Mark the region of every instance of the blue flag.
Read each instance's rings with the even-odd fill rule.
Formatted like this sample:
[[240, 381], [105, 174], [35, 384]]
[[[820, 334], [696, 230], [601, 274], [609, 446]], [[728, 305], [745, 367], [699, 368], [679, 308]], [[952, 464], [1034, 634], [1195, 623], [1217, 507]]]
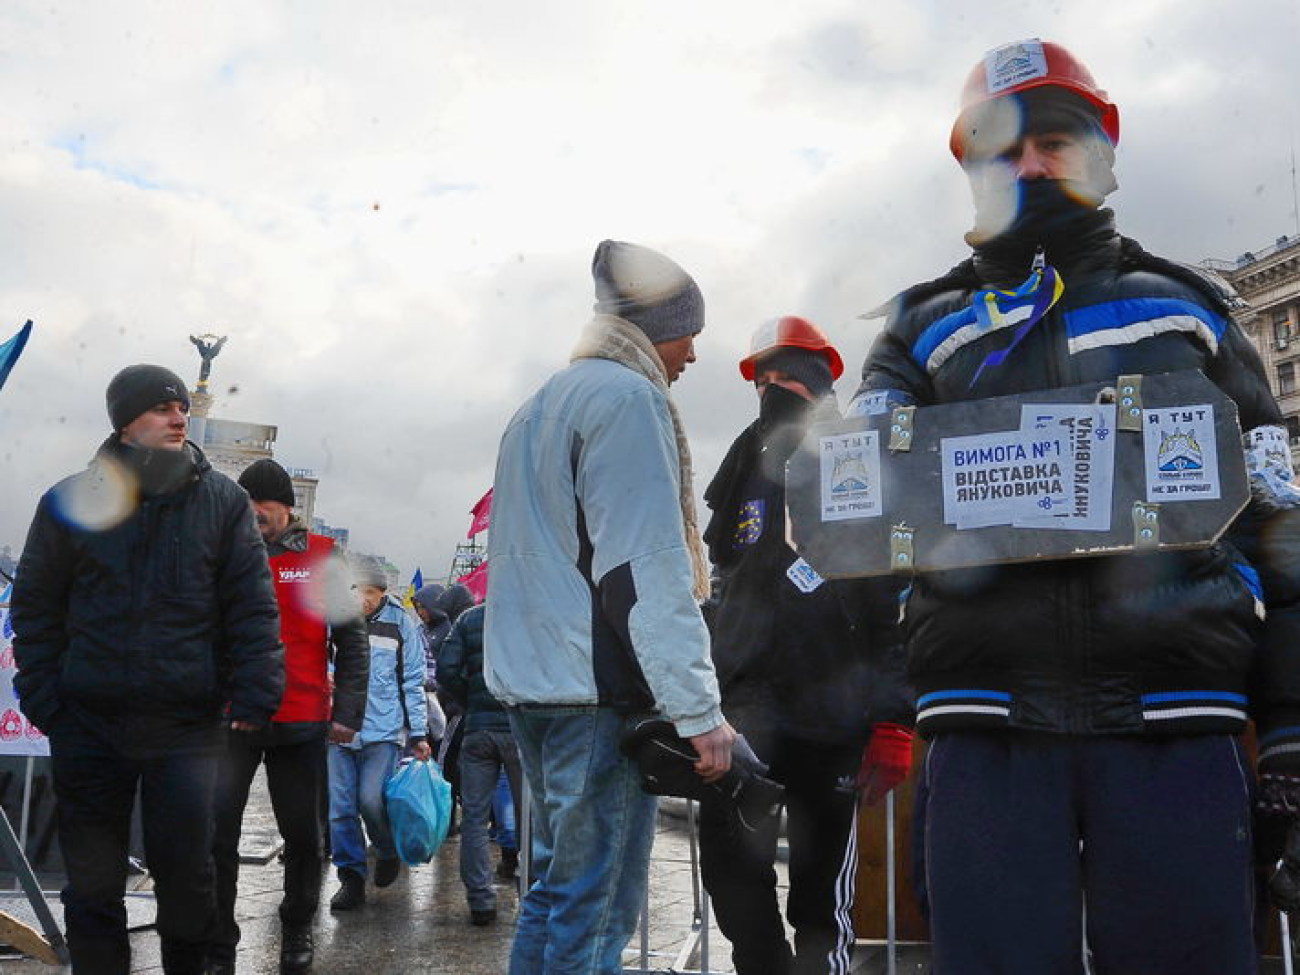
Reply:
[[28, 320], [15, 336], [0, 345], [0, 389], [4, 386], [10, 372], [24, 348], [33, 326], [32, 320]]

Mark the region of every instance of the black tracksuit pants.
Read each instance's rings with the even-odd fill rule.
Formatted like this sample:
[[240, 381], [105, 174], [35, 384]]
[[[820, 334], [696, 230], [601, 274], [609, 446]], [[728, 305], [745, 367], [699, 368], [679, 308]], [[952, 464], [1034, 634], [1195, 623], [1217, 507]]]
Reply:
[[780, 817], [773, 817], [756, 832], [747, 831], [718, 804], [706, 803], [700, 812], [701, 870], [719, 927], [733, 945], [733, 962], [737, 975], [822, 975], [848, 972], [854, 936], [851, 919], [856, 863], [856, 777], [862, 753], [860, 744], [826, 744], [774, 734], [759, 735], [746, 727], [745, 735], [760, 758], [770, 766], [769, 777], [785, 785], [789, 873], [789, 892], [786, 916], [795, 932], [793, 952], [787, 940], [777, 897], [776, 857]]
[[260, 764], [265, 763], [270, 797], [279, 832], [284, 840], [284, 895], [278, 912], [285, 927], [311, 925], [317, 911], [320, 893], [322, 862], [322, 836], [318, 805], [325, 772], [326, 726], [324, 722], [292, 725], [293, 733], [285, 740], [285, 729], [272, 724], [271, 729], [252, 732], [230, 732], [218, 779], [215, 835], [213, 847], [217, 896], [217, 922], [213, 942], [214, 957], [231, 957], [241, 935], [234, 916], [239, 866], [239, 847], [243, 815], [252, 782]]
[[998, 975], [1010, 972], [1040, 975], [1082, 975], [1085, 938], [1095, 975], [1254, 975], [1251, 773], [1238, 742], [1232, 736], [1164, 737], [1073, 736], [1011, 732], [953, 732], [937, 734], [929, 749], [923, 774], [928, 794], [924, 804], [925, 865], [936, 975]]

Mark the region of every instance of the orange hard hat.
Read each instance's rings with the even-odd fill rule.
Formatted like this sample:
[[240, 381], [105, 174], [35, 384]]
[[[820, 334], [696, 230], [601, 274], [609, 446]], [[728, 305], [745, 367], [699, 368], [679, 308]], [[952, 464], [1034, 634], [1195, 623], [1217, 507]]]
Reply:
[[1119, 137], [1119, 115], [1117, 106], [1110, 101], [1105, 90], [1099, 87], [1088, 68], [1068, 50], [1055, 43], [1032, 38], [1003, 45], [988, 52], [971, 72], [962, 91], [960, 112], [950, 134], [950, 149], [959, 162], [963, 159], [965, 144], [973, 134], [972, 109], [994, 99], [1045, 87], [1061, 88], [1081, 98], [1096, 110], [1100, 127], [1112, 145], [1117, 145]]
[[747, 381], [754, 381], [757, 360], [764, 356], [781, 348], [797, 348], [822, 353], [829, 363], [832, 380], [838, 379], [843, 372], [844, 366], [840, 355], [817, 326], [805, 319], [797, 316], [783, 316], [768, 321], [759, 326], [751, 338], [750, 353], [740, 361], [739, 366], [742, 377]]

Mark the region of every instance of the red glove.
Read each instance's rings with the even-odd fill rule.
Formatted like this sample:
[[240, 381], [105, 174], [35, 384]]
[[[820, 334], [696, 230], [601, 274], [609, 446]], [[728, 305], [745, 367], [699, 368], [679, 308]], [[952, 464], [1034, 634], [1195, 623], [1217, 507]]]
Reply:
[[857, 783], [863, 804], [873, 805], [907, 777], [912, 767], [912, 732], [903, 726], [890, 723], [880, 723], [873, 726], [872, 735], [864, 752], [857, 778]]

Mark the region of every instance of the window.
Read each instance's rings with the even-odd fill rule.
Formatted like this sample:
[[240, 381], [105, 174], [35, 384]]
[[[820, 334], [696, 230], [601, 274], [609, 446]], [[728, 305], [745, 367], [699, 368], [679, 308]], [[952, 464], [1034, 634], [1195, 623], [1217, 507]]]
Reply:
[[1275, 348], [1280, 351], [1286, 349], [1295, 337], [1289, 311], [1279, 311], [1274, 314], [1272, 326]]
[[1279, 395], [1289, 395], [1296, 392], [1295, 369], [1295, 362], [1287, 362], [1278, 365], [1277, 372]]
[[1300, 416], [1286, 416], [1284, 420], [1287, 432], [1289, 442], [1293, 444], [1300, 440]]

